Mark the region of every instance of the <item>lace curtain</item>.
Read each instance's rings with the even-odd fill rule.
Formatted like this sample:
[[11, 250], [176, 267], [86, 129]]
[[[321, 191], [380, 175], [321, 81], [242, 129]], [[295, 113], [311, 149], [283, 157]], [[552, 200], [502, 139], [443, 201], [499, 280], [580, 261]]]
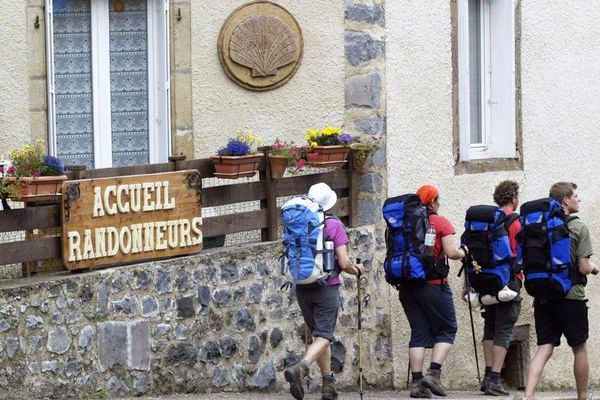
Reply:
[[[108, 60], [98, 60], [110, 63], [110, 113], [112, 132], [101, 132], [112, 137], [112, 166], [122, 166], [144, 164], [149, 161], [148, 102], [147, 0], [126, 0], [124, 12], [115, 11], [114, 3], [118, 0], [109, 0], [109, 39], [110, 56]], [[93, 11], [90, 0], [55, 0], [53, 5], [55, 97], [56, 131], [58, 154], [67, 164], [79, 164], [94, 168], [93, 108], [92, 99], [91, 15]], [[108, 113], [107, 109], [100, 105], [101, 113]]]

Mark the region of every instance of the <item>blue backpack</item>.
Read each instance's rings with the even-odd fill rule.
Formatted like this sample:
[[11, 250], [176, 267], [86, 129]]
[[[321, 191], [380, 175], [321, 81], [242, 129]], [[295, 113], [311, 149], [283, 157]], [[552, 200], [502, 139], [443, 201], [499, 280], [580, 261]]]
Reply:
[[382, 213], [387, 225], [386, 238], [387, 253], [384, 263], [385, 280], [391, 285], [398, 288], [401, 283], [423, 283], [427, 280], [446, 278], [449, 268], [446, 262], [434, 259], [430, 254], [426, 254], [424, 242], [425, 235], [429, 227], [427, 207], [421, 204], [420, 198], [415, 194], [407, 194], [387, 199], [382, 208]]
[[520, 208], [522, 229], [518, 239], [519, 243], [518, 262], [523, 269], [525, 276], [525, 289], [531, 296], [545, 298], [562, 297], [567, 293], [573, 284], [572, 263], [570, 252], [571, 245], [570, 232], [567, 225], [568, 219], [560, 203], [550, 198], [545, 198], [524, 203]]
[[502, 209], [495, 206], [479, 205], [470, 207], [467, 211], [465, 219], [465, 229], [460, 241], [469, 248], [469, 253], [466, 263], [466, 270], [470, 285], [481, 295], [496, 295], [502, 288], [508, 284], [513, 274], [513, 260], [508, 233], [508, 228], [519, 216], [515, 213], [507, 216]]
[[297, 197], [286, 202], [281, 209], [281, 218], [284, 226], [283, 237], [284, 251], [281, 260], [282, 273], [287, 273], [292, 282], [292, 286], [318, 283], [322, 286], [328, 278], [334, 275], [335, 269], [331, 266], [324, 266], [324, 252], [334, 252], [334, 250], [324, 250], [324, 228], [326, 217], [320, 206], [315, 202], [306, 197]]

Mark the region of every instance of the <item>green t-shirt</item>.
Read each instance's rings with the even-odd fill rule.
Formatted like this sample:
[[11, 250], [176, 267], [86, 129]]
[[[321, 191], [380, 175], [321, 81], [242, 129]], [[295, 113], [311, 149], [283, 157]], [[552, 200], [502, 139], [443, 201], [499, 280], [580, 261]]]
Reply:
[[[593, 252], [589, 230], [579, 218], [575, 216], [572, 216], [568, 223], [568, 226], [570, 230], [571, 246], [570, 252], [571, 254], [571, 259], [574, 263], [574, 270], [578, 270], [578, 259], [585, 257], [590, 257], [593, 253]], [[586, 300], [585, 288], [584, 284], [575, 284], [571, 288], [564, 298], [578, 300]]]

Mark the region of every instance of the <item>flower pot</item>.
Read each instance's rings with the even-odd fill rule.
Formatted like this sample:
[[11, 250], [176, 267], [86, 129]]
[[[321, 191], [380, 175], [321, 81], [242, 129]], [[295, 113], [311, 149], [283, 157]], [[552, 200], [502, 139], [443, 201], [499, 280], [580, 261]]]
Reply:
[[211, 158], [213, 162], [215, 170], [214, 176], [227, 179], [236, 179], [242, 177], [253, 177], [257, 171], [260, 161], [263, 156], [263, 152], [254, 154], [243, 156], [212, 156]]
[[285, 173], [286, 170], [289, 164], [289, 158], [285, 156], [275, 155], [269, 155], [269, 160], [271, 171], [271, 177], [274, 179], [281, 179]]
[[[66, 174], [59, 176], [22, 177], [18, 180], [19, 184], [19, 188], [18, 190], [20, 195], [11, 197], [13, 201], [33, 202], [34, 201], [48, 201], [60, 199], [62, 184], [67, 178]], [[6, 180], [15, 182], [17, 181], [15, 177], [5, 177]]]
[[317, 154], [309, 161], [310, 165], [314, 167], [318, 167], [322, 168], [327, 167], [336, 167], [343, 166], [347, 161], [347, 157], [351, 147], [340, 145], [334, 145], [332, 146], [318, 146], [314, 148]]
[[352, 158], [353, 169], [358, 172], [360, 172], [364, 171], [365, 165], [367, 160], [371, 153], [371, 151], [356, 149], [352, 148], [350, 153]]

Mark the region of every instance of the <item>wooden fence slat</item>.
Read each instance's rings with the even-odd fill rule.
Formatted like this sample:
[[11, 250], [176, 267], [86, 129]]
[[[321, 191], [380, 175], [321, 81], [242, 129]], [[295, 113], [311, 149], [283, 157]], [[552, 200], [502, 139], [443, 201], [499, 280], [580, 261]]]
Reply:
[[[88, 179], [113, 177], [135, 175], [169, 172], [174, 171], [175, 163], [170, 162], [168, 163], [164, 163], [123, 167], [94, 169], [81, 171], [81, 179]], [[68, 173], [69, 179], [73, 179], [75, 178]]]
[[61, 225], [60, 216], [60, 205], [46, 205], [48, 206], [30, 207], [19, 209], [3, 210], [0, 214], [0, 232], [5, 232], [26, 230], [53, 227]]
[[281, 197], [295, 195], [299, 195], [307, 193], [311, 185], [320, 182], [325, 182], [333, 189], [344, 189], [348, 188], [348, 177], [345, 169], [335, 169], [337, 170], [316, 174], [299, 176], [281, 179], [277, 184], [276, 190], [277, 196]]
[[5, 243], [0, 243], [0, 265], [50, 259], [61, 258], [61, 237], [46, 237], [46, 238]]
[[263, 200], [266, 199], [265, 185], [263, 181], [258, 181], [256, 182], [250, 182], [239, 184], [210, 187], [202, 188], [202, 199], [201, 201], [202, 207], [209, 207], [232, 204], [242, 202]]
[[267, 228], [267, 210], [265, 209], [253, 211], [207, 218], [203, 218], [203, 226], [202, 230], [205, 237], [211, 237], [226, 234]]

